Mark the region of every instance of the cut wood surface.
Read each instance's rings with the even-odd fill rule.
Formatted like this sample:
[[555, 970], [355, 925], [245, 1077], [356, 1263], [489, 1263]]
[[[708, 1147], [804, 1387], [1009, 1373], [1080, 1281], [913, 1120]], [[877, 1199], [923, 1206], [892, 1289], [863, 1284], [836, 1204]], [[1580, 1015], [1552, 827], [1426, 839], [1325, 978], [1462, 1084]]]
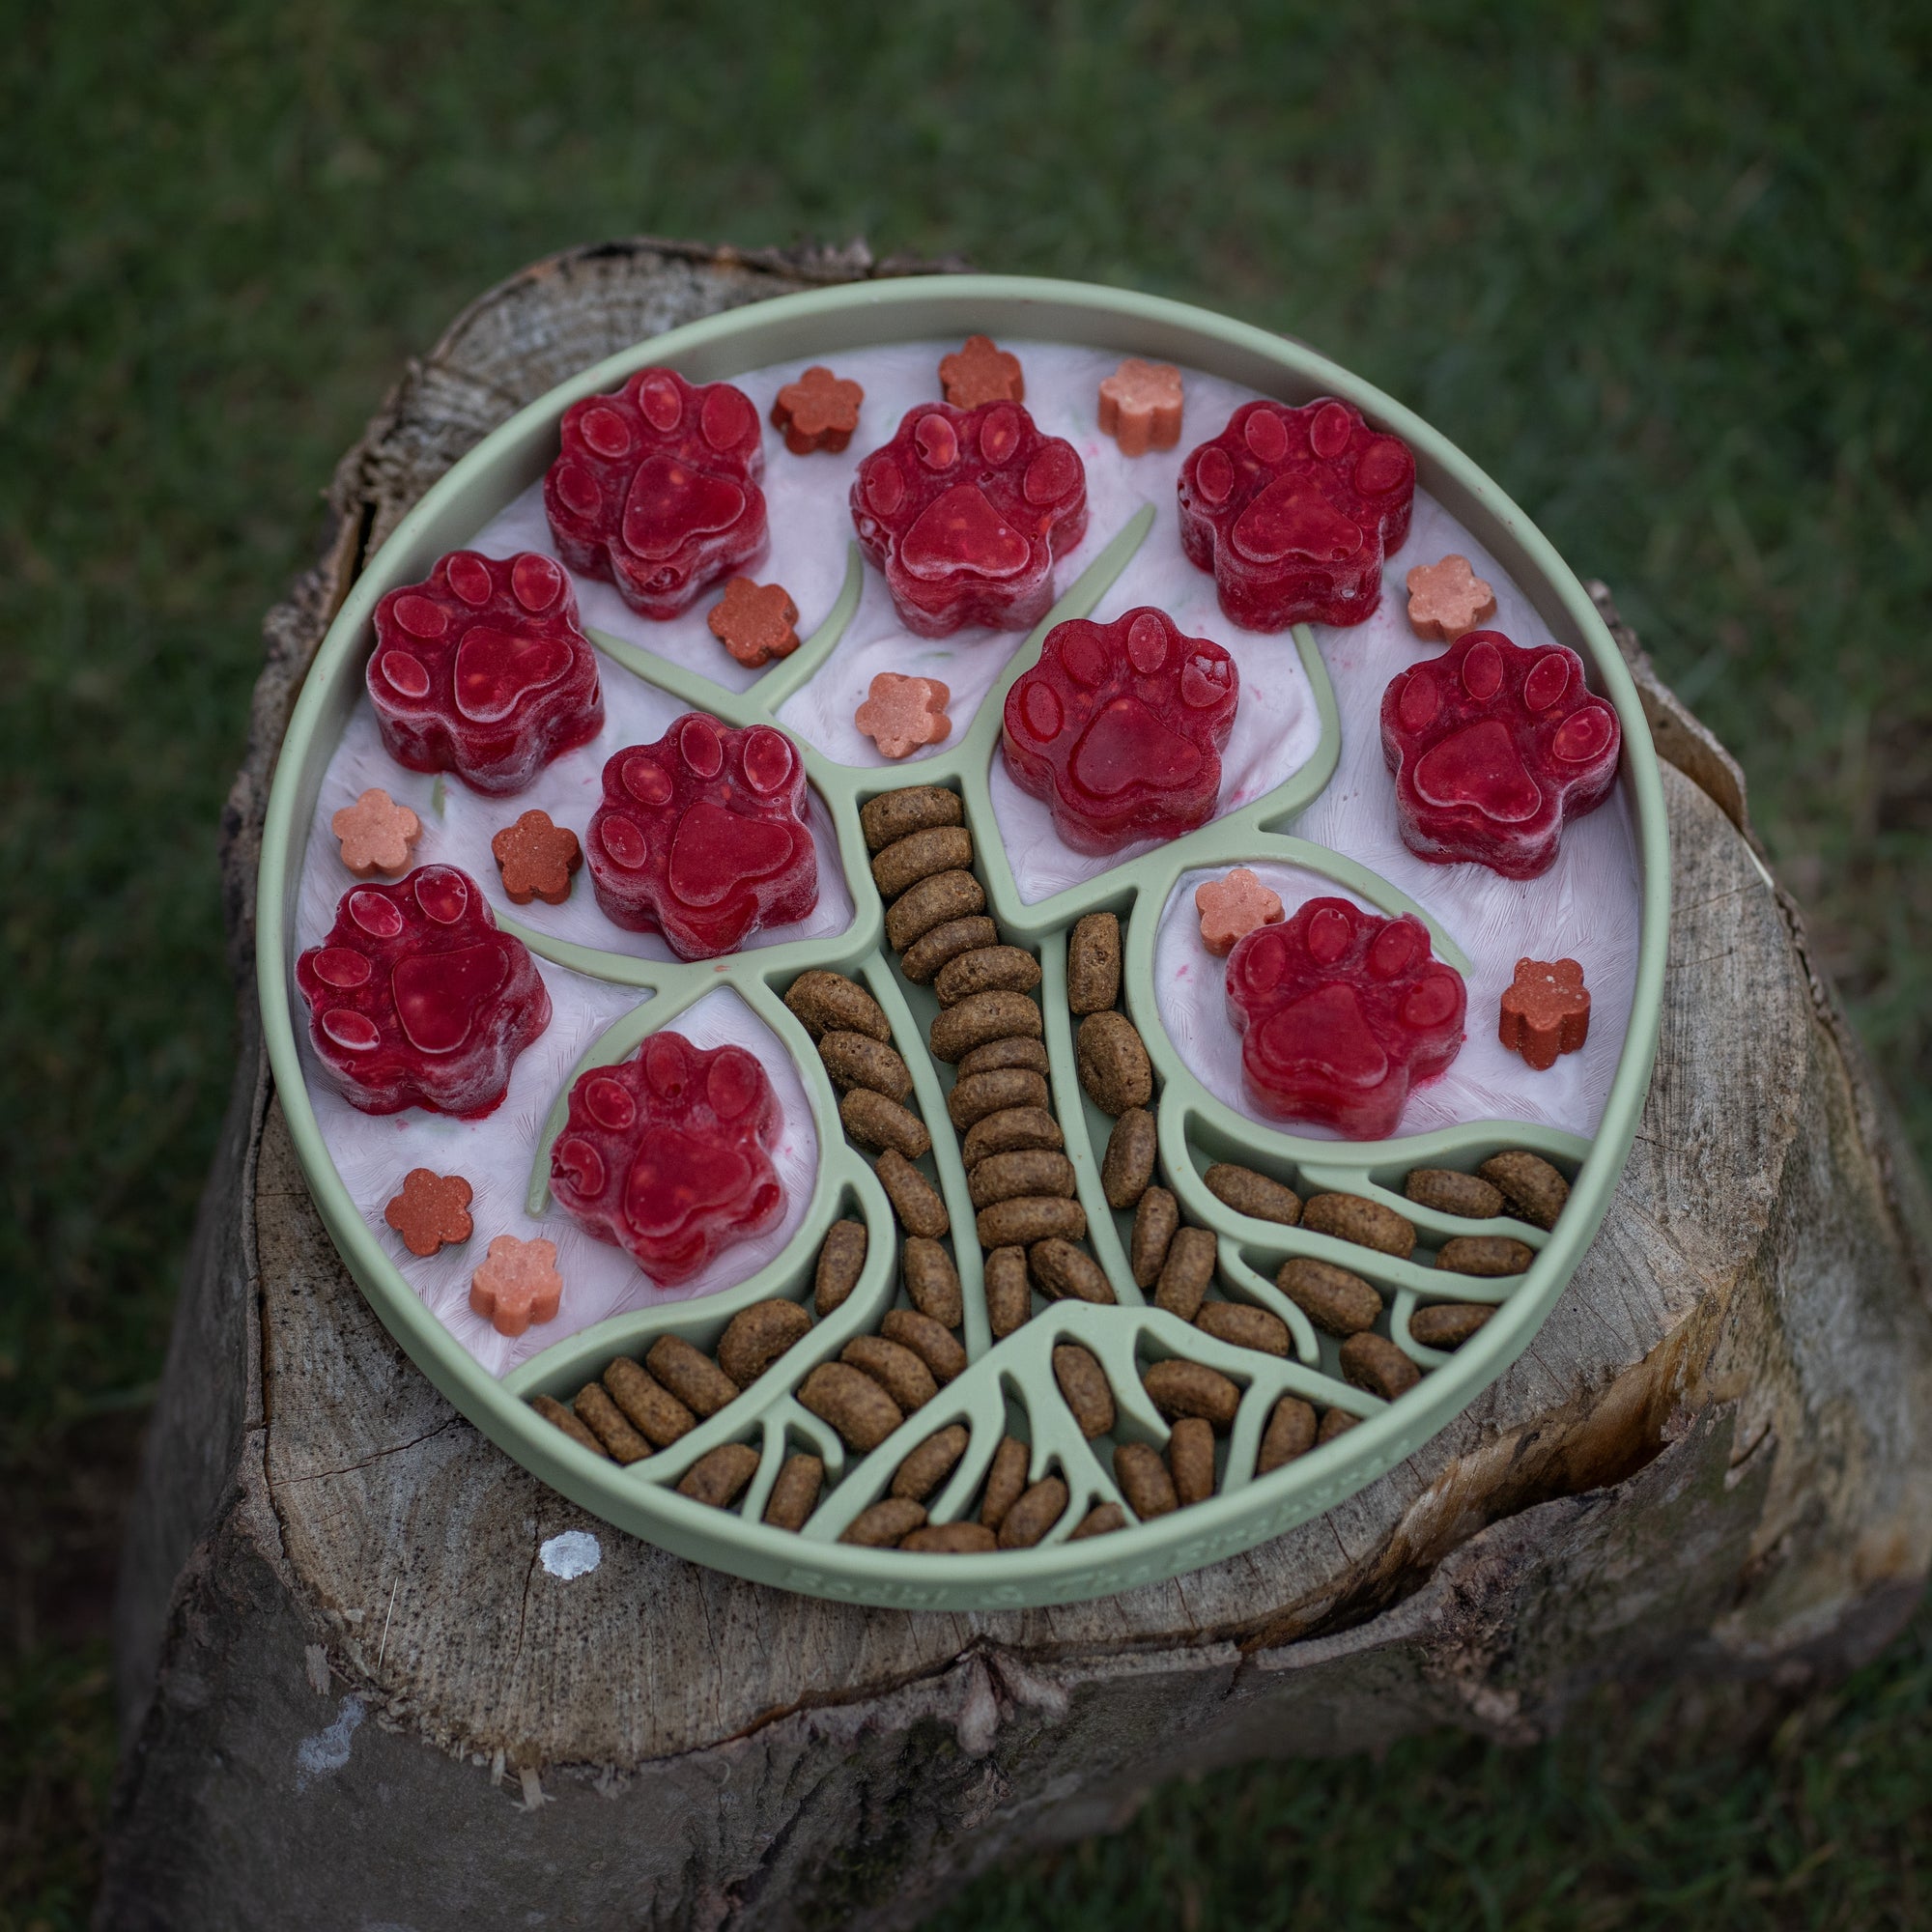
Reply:
[[[1923, 1182], [1750, 832], [1737, 765], [1666, 691], [1600, 594], [1639, 682], [1662, 756], [1673, 848], [1673, 923], [1660, 1054], [1637, 1140], [1601, 1234], [1527, 1353], [1419, 1454], [1330, 1513], [1251, 1552], [1171, 1581], [1088, 1604], [1002, 1614], [904, 1613], [800, 1598], [691, 1565], [599, 1522], [527, 1475], [455, 1413], [395, 1347], [346, 1272], [317, 1216], [267, 1074], [252, 989], [252, 898], [267, 781], [303, 671], [351, 582], [404, 511], [481, 435], [577, 369], [647, 335], [740, 302], [882, 270], [863, 252], [755, 256], [644, 241], [578, 251], [537, 266], [477, 301], [406, 376], [334, 479], [334, 547], [272, 615], [249, 753], [224, 819], [226, 899], [244, 1037], [238, 1085], [202, 1213], [146, 1460], [122, 1592], [118, 1670], [128, 1738], [100, 1920], [106, 1926], [759, 1925], [911, 1923], [955, 1878], [1020, 1845], [1106, 1827], [1158, 1778], [1251, 1756], [1362, 1749], [1441, 1722], [1518, 1742], [1548, 1734], [1596, 1683], [1690, 1671], [1804, 1684], [1868, 1657], [1908, 1616], [1932, 1560], [1932, 1270]], [[597, 1567], [573, 1577], [542, 1548], [572, 1529], [594, 1539]]]

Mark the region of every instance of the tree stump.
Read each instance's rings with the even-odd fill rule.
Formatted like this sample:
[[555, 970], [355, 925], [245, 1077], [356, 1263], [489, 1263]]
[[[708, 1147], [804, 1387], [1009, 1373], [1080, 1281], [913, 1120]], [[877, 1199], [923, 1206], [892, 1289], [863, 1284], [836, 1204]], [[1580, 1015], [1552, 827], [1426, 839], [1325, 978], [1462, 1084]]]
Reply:
[[224, 815], [224, 881], [243, 1048], [149, 1440], [119, 1606], [120, 1694], [128, 1737], [99, 1922], [106, 1926], [908, 1925], [956, 1880], [1013, 1849], [1115, 1824], [1155, 1780], [1257, 1755], [1360, 1750], [1441, 1723], [1514, 1742], [1547, 1735], [1594, 1685], [1689, 1672], [1802, 1687], [1870, 1657], [1906, 1620], [1932, 1560], [1932, 1276], [1924, 1183], [1748, 828], [1741, 772], [1665, 689], [1599, 592], [1640, 683], [1662, 757], [1674, 848], [1674, 920], [1661, 1049], [1641, 1128], [1605, 1225], [1529, 1353], [1413, 1459], [1324, 1517], [1212, 1569], [1089, 1605], [995, 1615], [906, 1614], [796, 1597], [692, 1566], [594, 1520], [525, 1473], [456, 1415], [394, 1346], [339, 1263], [311, 1202], [267, 1072], [252, 987], [253, 887], [268, 778], [302, 673], [352, 580], [406, 509], [471, 442], [571, 372], [639, 338], [724, 307], [816, 283], [905, 270], [866, 254], [752, 255], [640, 240], [545, 261], [477, 301], [406, 376], [334, 478], [335, 543], [270, 618], [249, 752]]

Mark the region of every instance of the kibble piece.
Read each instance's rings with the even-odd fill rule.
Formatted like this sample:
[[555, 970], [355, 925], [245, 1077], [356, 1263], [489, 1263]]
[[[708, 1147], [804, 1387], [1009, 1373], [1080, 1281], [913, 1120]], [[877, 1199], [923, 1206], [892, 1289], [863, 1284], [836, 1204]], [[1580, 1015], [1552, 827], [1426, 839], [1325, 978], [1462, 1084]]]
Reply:
[[963, 1296], [958, 1273], [951, 1253], [935, 1238], [910, 1236], [901, 1246], [901, 1278], [913, 1308], [950, 1331], [963, 1321]]
[[950, 1008], [979, 993], [1000, 991], [1025, 996], [1040, 983], [1041, 972], [1035, 955], [1013, 945], [998, 945], [975, 950], [952, 958], [935, 977], [933, 987], [942, 1007]]
[[678, 1336], [662, 1336], [644, 1358], [651, 1375], [698, 1417], [711, 1417], [738, 1395], [738, 1385], [710, 1358]]
[[904, 952], [927, 933], [945, 923], [983, 913], [985, 902], [983, 891], [972, 873], [962, 870], [950, 870], [925, 877], [897, 897], [886, 912], [885, 923], [888, 941], [895, 951]]
[[951, 959], [970, 951], [998, 944], [999, 934], [992, 919], [982, 916], [970, 916], [944, 922], [930, 929], [905, 950], [899, 967], [907, 980], [918, 984], [929, 983]]
[[1113, 1460], [1115, 1480], [1137, 1517], [1143, 1521], [1174, 1511], [1179, 1503], [1169, 1470], [1158, 1452], [1146, 1443], [1128, 1442], [1116, 1445]]
[[963, 824], [963, 807], [958, 794], [942, 786], [921, 785], [896, 788], [872, 798], [860, 810], [861, 823], [868, 850], [875, 853], [922, 831]]
[[797, 1390], [797, 1399], [803, 1406], [831, 1425], [850, 1448], [864, 1452], [876, 1447], [903, 1422], [903, 1412], [872, 1378], [842, 1362], [823, 1362], [813, 1368]]
[[1076, 1344], [1063, 1344], [1055, 1347], [1052, 1353], [1053, 1372], [1061, 1393], [1082, 1433], [1089, 1439], [1111, 1431], [1117, 1413], [1111, 1387], [1097, 1358], [1088, 1350]]
[[1454, 1350], [1480, 1330], [1496, 1311], [1492, 1306], [1466, 1303], [1443, 1303], [1414, 1308], [1408, 1322], [1409, 1336], [1420, 1346], [1445, 1350]]
[[696, 1426], [696, 1418], [688, 1406], [658, 1382], [655, 1378], [630, 1357], [618, 1357], [608, 1366], [601, 1379], [624, 1414], [644, 1436], [658, 1448], [668, 1447]]
[[781, 1469], [766, 1505], [763, 1521], [774, 1526], [795, 1531], [803, 1527], [815, 1506], [823, 1484], [824, 1463], [815, 1455], [796, 1453], [787, 1458]]
[[1052, 1237], [1033, 1244], [1028, 1257], [1032, 1271], [1042, 1292], [1054, 1299], [1074, 1299], [1097, 1305], [1113, 1305], [1117, 1298], [1103, 1268], [1090, 1254], [1064, 1238]]
[[838, 1539], [842, 1543], [871, 1548], [895, 1548], [905, 1535], [924, 1524], [927, 1513], [922, 1504], [907, 1498], [889, 1495], [863, 1510]]
[[1161, 1272], [1179, 1221], [1178, 1201], [1171, 1191], [1159, 1185], [1150, 1185], [1137, 1206], [1130, 1242], [1130, 1265], [1135, 1284], [1143, 1290], [1152, 1287]]
[[959, 1423], [941, 1430], [915, 1448], [901, 1463], [891, 1485], [892, 1495], [923, 1502], [959, 1462], [971, 1438], [968, 1430]]
[[1069, 938], [1066, 964], [1068, 1006], [1074, 1015], [1083, 1016], [1113, 1008], [1119, 997], [1121, 974], [1121, 936], [1118, 917], [1111, 913], [1094, 913], [1078, 920]]
[[984, 1266], [984, 1293], [989, 1323], [994, 1339], [999, 1340], [1016, 1331], [1030, 1317], [1032, 1303], [1026, 1251], [1015, 1244], [992, 1250], [986, 1257]]
[[1538, 1228], [1552, 1229], [1569, 1196], [1570, 1184], [1561, 1173], [1548, 1161], [1524, 1150], [1501, 1152], [1479, 1165], [1478, 1174], [1501, 1191], [1513, 1211]]
[[1102, 1010], [1082, 1019], [1077, 1038], [1077, 1068], [1082, 1087], [1103, 1112], [1117, 1116], [1129, 1107], [1146, 1107], [1152, 1095], [1151, 1065], [1145, 1046], [1134, 1025], [1118, 1011]]
[[1024, 1107], [1047, 1108], [1050, 1090], [1041, 1074], [1017, 1067], [978, 1072], [957, 1080], [948, 1098], [948, 1112], [956, 1129], [963, 1132], [990, 1114]]
[[588, 1427], [602, 1448], [617, 1463], [626, 1465], [647, 1458], [652, 1452], [651, 1444], [629, 1421], [616, 1406], [601, 1383], [592, 1381], [580, 1390], [573, 1403], [576, 1418]]
[[1318, 1428], [1316, 1410], [1305, 1400], [1285, 1394], [1274, 1406], [1264, 1434], [1257, 1460], [1257, 1474], [1264, 1474], [1300, 1457], [1315, 1445]]
[[1026, 1489], [1029, 1452], [1026, 1444], [1009, 1435], [1002, 1438], [991, 1460], [982, 1496], [980, 1518], [981, 1523], [997, 1532], [1013, 1504]]
[[1144, 1107], [1134, 1106], [1122, 1111], [1116, 1121], [1102, 1160], [1101, 1182], [1108, 1205], [1117, 1209], [1134, 1208], [1152, 1181], [1157, 1151], [1157, 1132], [1154, 1115]]
[[1059, 1151], [1064, 1146], [1064, 1134], [1058, 1122], [1044, 1107], [1018, 1107], [989, 1115], [975, 1122], [966, 1134], [961, 1151], [963, 1163], [969, 1171], [990, 1155], [1037, 1149]]
[[1176, 1231], [1169, 1243], [1165, 1261], [1154, 1285], [1154, 1305], [1190, 1323], [1198, 1313], [1214, 1275], [1218, 1257], [1217, 1238], [1208, 1230], [1183, 1226]]
[[1300, 1197], [1289, 1186], [1253, 1169], [1228, 1163], [1209, 1165], [1202, 1178], [1211, 1193], [1237, 1212], [1259, 1219], [1290, 1226], [1298, 1224], [1303, 1210]]
[[1402, 1259], [1408, 1259], [1415, 1245], [1416, 1232], [1410, 1221], [1383, 1205], [1361, 1197], [1338, 1193], [1321, 1193], [1309, 1199], [1302, 1211], [1302, 1228]]
[[989, 1155], [972, 1168], [969, 1177], [969, 1194], [976, 1209], [1026, 1196], [1055, 1196], [1070, 1200], [1076, 1194], [1076, 1179], [1072, 1163], [1064, 1152], [1041, 1149], [1016, 1151]]
[[842, 1218], [832, 1225], [821, 1247], [816, 1265], [813, 1309], [821, 1320], [834, 1312], [851, 1293], [862, 1272], [867, 1249], [867, 1230], [862, 1222]]
[[881, 1042], [890, 1042], [892, 1036], [889, 1020], [871, 994], [849, 978], [815, 968], [801, 974], [784, 995], [784, 1002], [815, 1040], [828, 1032], [852, 1032]]
[[964, 1054], [990, 1041], [1009, 1037], [1038, 1037], [1043, 1026], [1038, 1003], [1023, 993], [1011, 991], [983, 991], [972, 994], [942, 1011], [932, 1022], [927, 1040], [933, 1057], [950, 1064], [957, 1062]]
[[892, 1309], [884, 1316], [880, 1329], [885, 1338], [909, 1350], [923, 1362], [937, 1382], [946, 1383], [964, 1371], [969, 1362], [965, 1350], [950, 1329], [918, 1309]]
[[808, 1332], [811, 1321], [801, 1304], [787, 1299], [770, 1299], [753, 1304], [738, 1313], [728, 1324], [718, 1345], [718, 1364], [740, 1388], [750, 1386], [766, 1369]]
[[1206, 1500], [1214, 1493], [1215, 1478], [1213, 1432], [1209, 1422], [1200, 1417], [1184, 1417], [1174, 1424], [1168, 1446], [1168, 1463], [1179, 1504], [1183, 1508]]
[[760, 1461], [758, 1452], [746, 1443], [724, 1443], [713, 1449], [696, 1461], [676, 1485], [678, 1493], [721, 1510], [735, 1501], [756, 1471]]
[[893, 1151], [911, 1161], [922, 1157], [931, 1150], [930, 1134], [920, 1117], [902, 1105], [869, 1089], [856, 1088], [845, 1094], [839, 1104], [840, 1121], [848, 1136], [859, 1146], [881, 1151]]
[[609, 1453], [588, 1427], [575, 1415], [568, 1406], [549, 1395], [538, 1395], [531, 1400], [532, 1408], [581, 1446], [601, 1458], [609, 1459]]
[[1534, 1251], [1524, 1243], [1504, 1236], [1456, 1236], [1445, 1242], [1436, 1256], [1436, 1268], [1484, 1278], [1500, 1278], [1525, 1272], [1535, 1260]]
[[1266, 1310], [1250, 1304], [1228, 1301], [1206, 1302], [1195, 1316], [1195, 1325], [1204, 1332], [1229, 1344], [1284, 1358], [1290, 1353], [1290, 1332], [1284, 1321]]
[[1231, 1428], [1239, 1405], [1241, 1390], [1233, 1379], [1204, 1365], [1176, 1357], [1151, 1364], [1142, 1377], [1150, 1398], [1164, 1416], [1200, 1418], [1217, 1428]]
[[1292, 1257], [1282, 1264], [1275, 1281], [1279, 1290], [1301, 1309], [1315, 1325], [1330, 1335], [1345, 1337], [1371, 1329], [1381, 1315], [1383, 1304], [1381, 1294], [1365, 1279], [1334, 1264], [1308, 1257]]
[[1391, 1340], [1372, 1331], [1350, 1337], [1342, 1346], [1339, 1359], [1344, 1376], [1349, 1381], [1391, 1402], [1415, 1386], [1421, 1378], [1421, 1369]]
[[925, 1524], [911, 1531], [899, 1542], [898, 1548], [910, 1552], [952, 1554], [961, 1553], [987, 1553], [997, 1548], [997, 1539], [994, 1533], [982, 1524], [970, 1521], [957, 1521], [941, 1524]]
[[1323, 1415], [1317, 1435], [1318, 1446], [1324, 1444], [1357, 1425], [1361, 1418], [1346, 1410], [1337, 1407], [1328, 1409]]
[[1094, 1505], [1070, 1534], [1069, 1541], [1084, 1539], [1112, 1532], [1125, 1527], [1126, 1520], [1120, 1504], [1109, 1502]]
[[956, 1064], [956, 1076], [962, 1080], [982, 1073], [1009, 1069], [1022, 1069], [1045, 1076], [1049, 1071], [1049, 1056], [1042, 1040], [1024, 1037], [1010, 1037], [988, 1042], [970, 1051]]
[[1005, 1513], [998, 1530], [998, 1548], [1006, 1549], [1035, 1547], [1052, 1528], [1068, 1507], [1068, 1492], [1065, 1483], [1058, 1476], [1049, 1476], [1028, 1488]]
[[876, 1159], [875, 1170], [897, 1218], [908, 1234], [934, 1238], [945, 1236], [950, 1230], [950, 1218], [942, 1198], [925, 1177], [895, 1150], [887, 1150]]
[[1405, 1196], [1418, 1206], [1463, 1218], [1486, 1219], [1502, 1214], [1505, 1203], [1500, 1190], [1481, 1177], [1453, 1169], [1414, 1169], [1406, 1177]]
[[840, 1360], [867, 1375], [880, 1385], [903, 1413], [909, 1413], [934, 1399], [938, 1388], [928, 1367], [910, 1350], [878, 1334], [854, 1337], [841, 1351]]
[[1025, 1246], [1056, 1236], [1073, 1241], [1086, 1238], [1087, 1219], [1078, 1202], [1057, 1197], [1023, 1197], [1000, 1202], [978, 1212], [977, 1235], [982, 1247], [993, 1248], [1015, 1244]]
[[894, 898], [922, 879], [943, 871], [970, 867], [973, 857], [972, 836], [963, 826], [929, 827], [897, 839], [877, 853], [870, 863], [874, 883], [884, 898]]
[[825, 1033], [818, 1041], [819, 1054], [836, 1087], [842, 1091], [864, 1088], [902, 1103], [912, 1093], [912, 1078], [902, 1057], [892, 1047], [856, 1032], [838, 1031]]

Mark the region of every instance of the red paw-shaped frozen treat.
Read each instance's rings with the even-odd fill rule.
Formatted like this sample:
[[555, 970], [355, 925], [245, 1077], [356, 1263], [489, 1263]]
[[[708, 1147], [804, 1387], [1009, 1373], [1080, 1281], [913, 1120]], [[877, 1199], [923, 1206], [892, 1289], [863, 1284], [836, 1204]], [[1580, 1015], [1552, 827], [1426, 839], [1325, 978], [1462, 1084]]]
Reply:
[[1062, 839], [1078, 850], [1100, 853], [1143, 838], [1170, 838], [1202, 825], [1212, 813], [1220, 789], [1220, 752], [1231, 732], [1238, 699], [1238, 672], [1229, 653], [1212, 641], [1185, 637], [1163, 611], [1145, 606], [1106, 624], [1078, 619], [1055, 626], [1044, 640], [1039, 661], [1014, 683], [1005, 703], [1003, 744], [1008, 768], [1019, 786], [1045, 801]]
[[593, 815], [583, 843], [597, 901], [608, 919], [631, 931], [659, 931], [682, 959], [708, 957], [737, 950], [755, 929], [808, 917], [817, 899], [816, 851], [806, 823], [806, 778], [803, 760], [785, 735], [767, 724], [731, 729], [705, 713], [691, 712], [676, 720], [659, 742], [617, 751], [603, 768], [603, 801]]
[[554, 1196], [584, 1230], [626, 1250], [655, 1281], [673, 1286], [699, 1271], [724, 1248], [769, 1231], [781, 1218], [785, 1195], [767, 1151], [778, 1138], [783, 1119], [777, 1096], [758, 1060], [739, 1045], [701, 1050], [673, 1031], [651, 1036], [632, 1060], [585, 1072], [572, 1087], [566, 1123], [553, 1151], [551, 1179]]
[[1274, 632], [1298, 621], [1353, 626], [1372, 614], [1379, 599], [1381, 564], [1407, 536], [1415, 479], [1414, 457], [1399, 438], [1372, 430], [1358, 411], [1334, 399], [1320, 399], [1300, 409], [1262, 400], [1238, 407], [1220, 435], [1193, 450], [1183, 464], [1179, 486], [1180, 535], [1187, 558], [1214, 575], [1220, 604], [1230, 618], [1249, 629]]
[[753, 564], [767, 544], [767, 507], [758, 483], [764, 460], [757, 412], [740, 389], [721, 382], [696, 388], [673, 370], [653, 367], [634, 374], [618, 391], [581, 400], [564, 412], [560, 452], [545, 477], [544, 504], [559, 553], [572, 569], [613, 582], [627, 604], [648, 619], [667, 619], [679, 613], [713, 581]]
[[1565, 821], [1601, 804], [1615, 782], [1621, 738], [1618, 719], [1610, 704], [1587, 691], [1581, 659], [1564, 646], [1519, 647], [1498, 631], [1472, 631], [1442, 654], [1396, 676], [1385, 691], [1381, 711], [1382, 747], [1395, 781], [1401, 837], [1417, 856], [1435, 863], [1476, 862], [1517, 880], [1539, 876], [1554, 862]]
[[1077, 545], [1086, 530], [1087, 503], [1084, 468], [1070, 442], [1041, 435], [1023, 406], [994, 401], [970, 410], [936, 403], [908, 411], [892, 440], [865, 459], [852, 485], [851, 508], [862, 551], [884, 573], [902, 625], [917, 635], [936, 639], [971, 623], [1022, 631], [1036, 624], [1051, 606], [1053, 559]]
[[364, 673], [385, 748], [398, 763], [417, 772], [454, 772], [475, 790], [499, 795], [523, 789], [549, 760], [590, 740], [603, 725], [604, 708], [593, 650], [580, 627], [575, 594], [562, 568], [535, 552], [497, 560], [468, 550], [443, 555], [426, 582], [390, 590], [377, 605], [374, 621], [377, 640]]
[[1308, 900], [1283, 923], [1262, 925], [1237, 942], [1229, 959], [1226, 983], [1231, 1020], [1241, 1034], [1244, 1082], [1253, 1104], [1272, 1118], [1326, 1124], [1351, 1139], [1382, 1139], [1394, 1134], [1412, 1086], [1446, 1069], [1463, 1043], [1466, 994], [1462, 977], [1432, 955], [1428, 930], [1413, 915], [1385, 920], [1334, 896]]
[[323, 943], [298, 955], [296, 980], [310, 1009], [310, 1033], [316, 1051], [349, 1102], [368, 1114], [387, 1114], [412, 1104], [469, 1119], [487, 1115], [502, 1101], [516, 1057], [542, 1034], [552, 1014], [550, 998], [522, 941], [497, 929], [480, 888], [463, 872], [447, 866], [427, 866], [394, 884], [359, 885], [342, 895], [334, 924]]

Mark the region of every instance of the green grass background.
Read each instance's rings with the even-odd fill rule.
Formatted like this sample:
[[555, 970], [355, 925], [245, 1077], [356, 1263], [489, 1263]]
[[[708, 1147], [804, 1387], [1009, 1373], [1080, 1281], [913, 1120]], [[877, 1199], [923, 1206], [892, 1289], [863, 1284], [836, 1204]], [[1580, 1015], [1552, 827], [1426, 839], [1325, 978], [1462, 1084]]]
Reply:
[[[1098, 279], [1191, 298], [1303, 336], [1416, 407], [1498, 477], [1581, 572], [1606, 577], [1668, 676], [1744, 758], [1759, 822], [1924, 1151], [1931, 1144], [1932, 684], [1924, 669], [1932, 574], [1932, 10], [1892, 4], [1212, 4], [902, 0], [893, 6], [353, 4], [115, 7], [72, 1], [10, 14], [0, 99], [0, 872], [8, 982], [0, 1007], [0, 1924], [65, 1928], [84, 1921], [111, 1758], [103, 1620], [117, 1522], [232, 1053], [213, 848], [216, 811], [240, 750], [262, 611], [313, 552], [322, 484], [398, 370], [472, 294], [531, 258], [574, 242], [645, 231], [761, 243], [866, 233], [879, 251], [961, 252], [982, 267]], [[1235, 1772], [1164, 1793], [1127, 1833], [988, 1880], [951, 1908], [944, 1924], [1592, 1926], [1920, 1924], [1914, 1845], [1927, 1823], [1929, 1639], [1922, 1630], [1757, 1754], [1630, 1711], [1550, 1747], [1512, 1754], [1431, 1739], [1371, 1763]]]

